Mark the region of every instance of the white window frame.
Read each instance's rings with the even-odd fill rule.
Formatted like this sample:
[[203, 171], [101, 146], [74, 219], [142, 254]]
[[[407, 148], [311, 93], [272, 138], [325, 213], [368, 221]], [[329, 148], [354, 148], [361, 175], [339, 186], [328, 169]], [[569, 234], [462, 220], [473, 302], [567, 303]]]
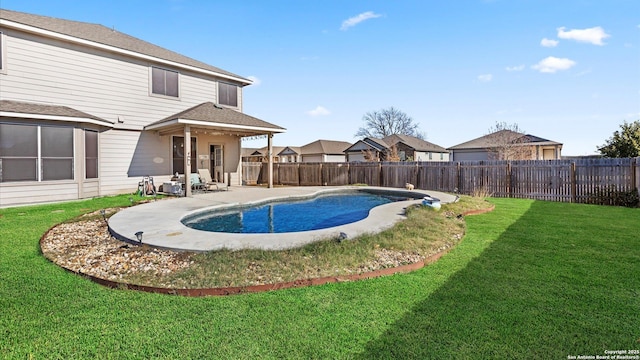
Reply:
[[6, 63], [7, 65], [6, 56], [7, 58], [6, 43], [6, 38], [5, 34], [1, 31], [0, 32], [0, 74], [6, 74], [7, 72]]
[[[217, 96], [218, 100], [218, 104], [224, 106], [234, 108], [239, 108], [240, 100], [239, 102], [240, 92], [240, 88], [238, 85], [226, 82], [220, 82], [219, 80], [218, 85], [218, 92]], [[236, 91], [236, 104], [234, 105], [227, 104], [222, 102], [221, 99], [220, 95], [221, 93], [220, 89], [221, 85], [227, 86], [231, 86], [235, 87]]]
[[[100, 138], [98, 130], [88, 129], [84, 129], [83, 133], [84, 141], [84, 180], [94, 180], [99, 179], [100, 175]], [[86, 148], [87, 147], [86, 138], [88, 132], [96, 134], [96, 159], [95, 157], [96, 165], [96, 177], [87, 177], [87, 160], [88, 160]]]
[[[179, 100], [181, 96], [182, 91], [181, 90], [181, 75], [179, 71], [169, 69], [156, 66], [149, 66], [149, 95], [155, 97], [159, 97], [167, 99]], [[153, 90], [153, 69], [157, 69], [165, 72], [165, 94], [159, 93], [155, 93]], [[171, 72], [177, 74], [177, 92], [178, 92], [177, 96], [166, 95], [166, 72]]]
[[71, 127], [72, 134], [71, 139], [72, 154], [71, 159], [71, 178], [67, 179], [44, 180], [44, 159], [56, 159], [56, 157], [44, 157], [42, 151], [42, 127], [70, 128], [69, 127], [63, 126], [32, 124], [2, 122], [1, 124], [11, 125], [30, 126], [36, 127], [36, 145], [37, 147], [35, 163], [36, 169], [35, 176], [35, 180], [28, 180], [8, 181], [2, 182], [5, 183], [35, 182], [46, 182], [69, 181], [74, 181], [76, 178], [76, 171], [75, 167], [76, 161], [76, 148], [75, 129]]

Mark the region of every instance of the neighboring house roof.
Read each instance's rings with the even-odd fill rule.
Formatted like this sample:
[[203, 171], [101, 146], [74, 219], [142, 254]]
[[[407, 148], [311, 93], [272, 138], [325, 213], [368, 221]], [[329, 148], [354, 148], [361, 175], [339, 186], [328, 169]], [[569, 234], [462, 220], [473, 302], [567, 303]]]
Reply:
[[201, 126], [210, 129], [218, 129], [233, 133], [241, 136], [260, 135], [266, 133], [281, 133], [286, 131], [286, 129], [243, 113], [217, 105], [211, 102], [205, 102], [163, 119], [145, 126], [144, 130], [161, 130], [168, 131], [177, 128], [181, 129], [183, 125]]
[[286, 146], [288, 147], [284, 147], [283, 150], [277, 153], [279, 155], [298, 155], [301, 153], [300, 148], [301, 147]]
[[371, 138], [368, 137], [358, 141], [343, 151], [346, 152], [360, 152], [364, 150], [371, 149], [382, 152], [391, 147], [382, 140], [383, 139]]
[[108, 127], [113, 127], [113, 123], [107, 120], [69, 107], [27, 102], [4, 100], [0, 100], [0, 116], [7, 117], [29, 118], [34, 119], [51, 120], [90, 123]]
[[509, 130], [501, 130], [457, 145], [447, 148], [450, 150], [477, 149], [487, 149], [495, 146], [497, 138], [501, 141], [505, 139], [520, 145], [528, 145], [532, 144], [539, 145], [562, 145], [562, 143], [557, 142], [541, 138], [533, 135], [516, 132]]
[[[267, 147], [263, 147], [261, 148], [254, 148], [248, 149], [252, 151], [250, 152], [245, 153], [245, 149], [243, 147], [243, 156], [267, 156]], [[274, 156], [276, 156], [282, 152], [285, 148], [286, 147], [278, 146], [272, 146]]]
[[252, 156], [261, 155], [258, 148], [243, 148], [245, 147], [241, 148], [241, 156], [244, 157]]
[[447, 150], [443, 147], [429, 142], [416, 137], [402, 134], [395, 134], [383, 138], [383, 141], [391, 146], [392, 146], [398, 143], [402, 143], [417, 151], [430, 152], [447, 152]]
[[362, 151], [363, 147], [374, 149], [381, 152], [386, 151], [398, 143], [402, 143], [417, 151], [432, 152], [439, 152], [446, 153], [448, 150], [443, 147], [412, 136], [400, 134], [393, 134], [381, 139], [369, 137], [360, 140], [345, 150], [343, 151], [347, 152]]
[[344, 155], [344, 151], [352, 145], [347, 142], [340, 141], [326, 140], [317, 140], [301, 147], [300, 148], [300, 153], [304, 155], [322, 154], [333, 155]]
[[[33, 31], [30, 27], [39, 29], [72, 38], [64, 40], [74, 40], [73, 38], [83, 40], [83, 44], [98, 47], [110, 47], [122, 50], [136, 54], [154, 58], [211, 72], [219, 76], [235, 80], [247, 85], [252, 84], [251, 80], [161, 47], [101, 25], [97, 24], [75, 21], [13, 11], [0, 8], [0, 25], [19, 28], [25, 31]], [[17, 26], [20, 24], [28, 26]], [[51, 36], [56, 34], [46, 34]]]

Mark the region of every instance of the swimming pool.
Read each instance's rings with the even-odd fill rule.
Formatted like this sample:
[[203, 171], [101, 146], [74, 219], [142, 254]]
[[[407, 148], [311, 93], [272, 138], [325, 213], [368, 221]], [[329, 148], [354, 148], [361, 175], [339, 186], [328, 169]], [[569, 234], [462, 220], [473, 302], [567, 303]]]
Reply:
[[369, 215], [370, 210], [377, 206], [397, 201], [413, 200], [417, 197], [394, 195], [387, 193], [376, 193], [361, 191], [347, 192], [321, 195], [308, 199], [269, 202], [247, 207], [236, 207], [200, 213], [186, 217], [181, 220], [184, 225], [194, 229], [215, 232], [254, 234], [265, 233], [281, 233], [307, 231], [329, 228], [351, 223], [364, 219]]

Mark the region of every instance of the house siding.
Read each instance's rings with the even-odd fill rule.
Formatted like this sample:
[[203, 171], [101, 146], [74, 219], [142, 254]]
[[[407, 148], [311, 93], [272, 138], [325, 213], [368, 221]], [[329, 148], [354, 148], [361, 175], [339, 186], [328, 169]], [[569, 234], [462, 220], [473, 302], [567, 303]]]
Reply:
[[[157, 66], [151, 62], [24, 32], [8, 28], [0, 27], [4, 37], [6, 71], [0, 74], [0, 99], [66, 106], [100, 117], [115, 124], [113, 129], [103, 130], [99, 135], [99, 179], [84, 180], [84, 151], [76, 133], [75, 152], [75, 173], [75, 180], [62, 183], [43, 182], [34, 184], [18, 183], [0, 183], [0, 206], [14, 204], [65, 200], [135, 191], [143, 175], [157, 176], [156, 184], [170, 178], [172, 171], [171, 136], [158, 136], [155, 132], [142, 132], [144, 126], [191, 107], [207, 101], [217, 101], [217, 78], [207, 75], [160, 65], [156, 67], [179, 71], [179, 98], [150, 95], [150, 66]], [[231, 180], [239, 182], [240, 139], [236, 137], [199, 137], [204, 146], [197, 151], [208, 154], [207, 143], [220, 143], [225, 145], [225, 172], [234, 173]], [[242, 87], [238, 86], [238, 111], [242, 110]], [[29, 194], [19, 194], [27, 188]], [[8, 120], [0, 117], [0, 122]]]

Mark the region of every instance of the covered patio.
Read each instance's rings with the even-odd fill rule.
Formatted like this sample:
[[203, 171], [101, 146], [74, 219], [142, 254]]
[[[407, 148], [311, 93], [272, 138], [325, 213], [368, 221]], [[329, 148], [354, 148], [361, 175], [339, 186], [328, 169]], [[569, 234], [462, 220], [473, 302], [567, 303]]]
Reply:
[[[274, 134], [285, 132], [286, 129], [235, 110], [224, 107], [211, 102], [205, 102], [143, 127], [145, 131], [155, 131], [161, 136], [169, 135], [182, 137], [183, 143], [174, 142], [174, 152], [177, 146], [184, 146], [183, 152], [178, 154], [181, 158], [182, 164], [174, 164], [174, 167], [183, 169], [185, 174], [185, 196], [192, 197], [192, 187], [187, 185], [189, 171], [196, 173], [197, 169], [205, 165], [211, 172], [212, 177], [220, 181], [229, 181], [230, 178], [224, 179], [224, 171], [231, 166], [224, 166], [224, 154], [222, 145], [210, 145], [210, 149], [207, 153], [196, 156], [193, 145], [188, 146], [186, 139], [192, 139], [199, 136], [205, 137], [232, 138], [235, 149], [230, 147], [228, 142], [226, 151], [237, 155], [232, 158], [237, 158], [236, 168], [240, 168], [241, 139], [245, 137], [266, 136], [268, 152], [268, 188], [273, 187], [273, 148], [272, 139]], [[199, 162], [200, 165], [191, 163], [194, 161]], [[196, 165], [196, 171], [192, 171]]]

